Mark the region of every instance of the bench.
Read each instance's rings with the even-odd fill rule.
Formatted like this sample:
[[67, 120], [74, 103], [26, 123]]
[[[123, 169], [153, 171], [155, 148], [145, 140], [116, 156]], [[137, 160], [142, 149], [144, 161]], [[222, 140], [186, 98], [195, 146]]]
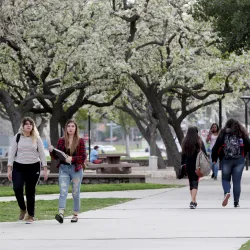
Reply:
[[[88, 173], [84, 173], [82, 183], [85, 184], [89, 184], [118, 183], [145, 183], [146, 179], [146, 175], [144, 174], [104, 174]], [[43, 177], [40, 178], [39, 185], [47, 184], [51, 185], [56, 184], [58, 184], [58, 173], [50, 173], [48, 177], [48, 180], [46, 181], [43, 180]], [[8, 181], [7, 175], [6, 173], [4, 174], [0, 174], [0, 186], [12, 186], [12, 183]]]
[[134, 167], [139, 167], [139, 164], [137, 163], [130, 163], [123, 162], [116, 164], [112, 164], [104, 163], [98, 164], [88, 163], [86, 169], [87, 170], [96, 170], [97, 173], [123, 174], [127, 174], [132, 172], [131, 168]]
[[8, 158], [6, 157], [2, 157], [4, 158], [0, 158], [0, 173], [6, 172], [4, 171], [7, 170], [7, 166]]

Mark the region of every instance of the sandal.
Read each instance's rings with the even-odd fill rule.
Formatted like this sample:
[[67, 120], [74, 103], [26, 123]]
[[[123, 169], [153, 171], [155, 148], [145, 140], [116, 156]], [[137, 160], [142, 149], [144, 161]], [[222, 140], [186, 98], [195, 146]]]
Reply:
[[73, 215], [72, 219], [71, 220], [72, 223], [78, 222], [78, 215]]
[[64, 215], [61, 213], [55, 215], [55, 219], [60, 223], [62, 224], [64, 220]]

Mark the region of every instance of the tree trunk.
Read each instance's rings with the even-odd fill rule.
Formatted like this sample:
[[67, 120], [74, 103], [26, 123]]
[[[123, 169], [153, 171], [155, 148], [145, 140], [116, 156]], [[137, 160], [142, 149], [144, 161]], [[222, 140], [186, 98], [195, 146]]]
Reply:
[[166, 147], [168, 158], [168, 165], [170, 165], [170, 164], [175, 167], [174, 168], [177, 176], [181, 163], [181, 159], [180, 154], [178, 150], [177, 146], [175, 142], [168, 124], [168, 120], [166, 114], [164, 110], [163, 110], [157, 114], [159, 114], [159, 130], [162, 138]]
[[130, 75], [132, 78], [138, 86], [142, 90], [150, 104], [154, 114], [153, 117], [159, 121], [158, 126], [158, 128], [168, 153], [168, 157], [169, 155], [173, 161], [173, 165], [177, 176], [181, 163], [181, 158], [176, 144], [174, 140], [169, 126], [168, 119], [165, 109], [162, 104], [162, 101], [161, 96], [158, 95], [158, 86], [160, 86], [156, 83], [153, 83], [149, 85], [145, 83], [139, 75], [134, 73]]
[[45, 128], [48, 122], [47, 119], [46, 120], [43, 116], [41, 119], [41, 123], [40, 124], [37, 128], [39, 132], [41, 138], [44, 138], [45, 136], [44, 132], [44, 128]]
[[[150, 146], [150, 131], [149, 129], [145, 129], [140, 122], [140, 121], [133, 112], [131, 114], [132, 110], [129, 114], [133, 117], [136, 123], [138, 128], [145, 139], [148, 143]], [[155, 142], [156, 152], [156, 156], [158, 157], [157, 166], [158, 164], [158, 169], [165, 169], [166, 167], [165, 163], [160, 150], [156, 143]], [[126, 112], [125, 109], [124, 111]]]
[[158, 128], [164, 143], [165, 144], [168, 156], [168, 161], [170, 160], [171, 165], [174, 166], [175, 171], [177, 176], [181, 163], [181, 159], [180, 154], [177, 147], [170, 129], [167, 116], [165, 110], [160, 101], [156, 93], [153, 92], [152, 89], [146, 89], [148, 90], [143, 93], [145, 93], [154, 111], [154, 113], [159, 122], [158, 124]]
[[173, 127], [176, 134], [178, 140], [180, 144], [180, 146], [184, 138], [184, 135], [182, 130], [181, 125], [180, 123], [175, 123]]
[[[54, 111], [51, 117], [50, 122], [50, 134], [51, 146], [52, 144], [55, 148], [56, 147], [59, 137], [59, 128], [58, 130], [59, 119], [58, 112], [60, 111]], [[58, 173], [58, 171], [59, 171], [57, 167], [58, 163], [58, 161], [52, 159], [51, 162], [50, 173]]]
[[18, 131], [20, 127], [23, 115], [23, 113], [21, 110], [21, 109], [15, 107], [15, 103], [14, 102], [10, 96], [9, 93], [4, 90], [0, 90], [0, 99], [10, 119], [12, 126], [13, 132], [15, 135]]
[[12, 126], [12, 128], [15, 135], [18, 131], [20, 127], [22, 120], [23, 115], [17, 108], [15, 112], [7, 112], [12, 114], [9, 114], [10, 119]]
[[56, 146], [59, 138], [59, 127], [58, 129], [59, 120], [58, 116], [54, 113], [53, 113], [50, 120], [50, 135], [51, 145]]

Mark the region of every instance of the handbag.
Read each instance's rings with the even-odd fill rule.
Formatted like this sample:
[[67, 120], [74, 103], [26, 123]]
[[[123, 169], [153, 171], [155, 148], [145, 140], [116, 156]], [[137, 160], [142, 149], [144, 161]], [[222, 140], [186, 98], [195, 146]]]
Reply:
[[201, 150], [198, 153], [196, 160], [196, 171], [195, 171], [197, 176], [199, 177], [208, 176], [210, 174], [211, 170], [211, 166], [210, 161], [207, 155]]

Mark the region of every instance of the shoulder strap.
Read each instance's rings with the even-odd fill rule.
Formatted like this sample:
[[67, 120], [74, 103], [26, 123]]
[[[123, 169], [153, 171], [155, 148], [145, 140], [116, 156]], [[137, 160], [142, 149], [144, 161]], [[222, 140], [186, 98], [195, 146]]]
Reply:
[[20, 139], [21, 134], [19, 132], [16, 137], [16, 141], [17, 145]]
[[[16, 143], [18, 144], [18, 143], [20, 139], [21, 135], [19, 132], [16, 137]], [[17, 156], [18, 146], [18, 145], [17, 146], [17, 148], [15, 156]]]

